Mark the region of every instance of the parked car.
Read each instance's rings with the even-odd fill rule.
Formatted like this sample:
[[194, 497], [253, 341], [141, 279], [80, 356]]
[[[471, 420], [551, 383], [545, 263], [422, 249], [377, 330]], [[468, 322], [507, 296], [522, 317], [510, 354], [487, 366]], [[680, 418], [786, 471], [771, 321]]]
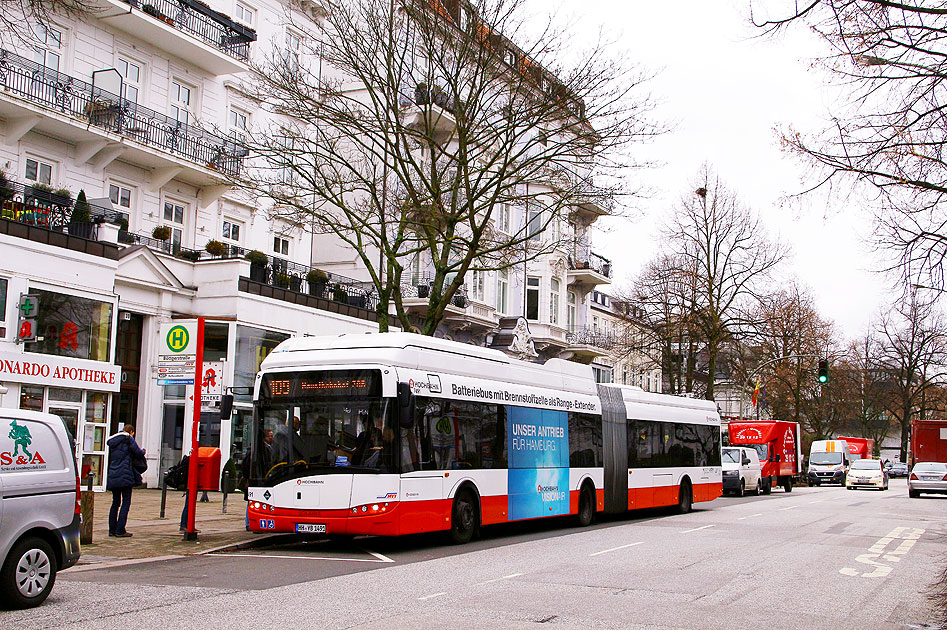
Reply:
[[859, 487], [869, 488], [872, 487], [887, 491], [889, 479], [888, 474], [880, 459], [859, 459], [852, 462], [849, 468], [845, 483], [847, 489], [853, 490]]
[[907, 464], [902, 462], [892, 462], [887, 467], [889, 478], [894, 478], [907, 477], [909, 472]]
[[53, 588], [58, 571], [74, 565], [80, 556], [79, 535], [80, 514], [79, 505], [79, 485], [72, 438], [61, 418], [52, 414], [12, 409], [0, 409], [0, 547], [0, 605], [10, 608], [28, 608], [41, 604]]
[[914, 465], [908, 480], [909, 497], [916, 498], [922, 493], [947, 494], [947, 463], [931, 462], [919, 462]]
[[732, 493], [743, 497], [748, 489], [759, 495], [762, 490], [762, 467], [756, 449], [747, 447], [723, 447], [722, 452], [723, 493]]

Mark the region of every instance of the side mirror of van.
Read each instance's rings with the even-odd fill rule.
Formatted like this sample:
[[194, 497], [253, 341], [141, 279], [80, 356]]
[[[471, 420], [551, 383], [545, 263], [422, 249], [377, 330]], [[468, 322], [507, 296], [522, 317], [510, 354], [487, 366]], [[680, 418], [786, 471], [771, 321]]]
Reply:
[[747, 457], [743, 457], [742, 460], [742, 465], [749, 465], [751, 462], [751, 460]]

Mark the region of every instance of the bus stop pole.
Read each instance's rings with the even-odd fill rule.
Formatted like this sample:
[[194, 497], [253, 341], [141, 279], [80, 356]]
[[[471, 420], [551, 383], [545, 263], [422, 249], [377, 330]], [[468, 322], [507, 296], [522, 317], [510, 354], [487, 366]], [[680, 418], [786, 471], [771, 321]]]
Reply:
[[184, 540], [197, 540], [197, 532], [195, 527], [198, 481], [198, 427], [200, 418], [201, 398], [203, 387], [203, 367], [204, 317], [198, 317], [197, 322], [196, 358], [193, 400], [194, 405], [191, 432], [191, 447], [188, 471], [188, 488], [187, 501], [188, 515]]

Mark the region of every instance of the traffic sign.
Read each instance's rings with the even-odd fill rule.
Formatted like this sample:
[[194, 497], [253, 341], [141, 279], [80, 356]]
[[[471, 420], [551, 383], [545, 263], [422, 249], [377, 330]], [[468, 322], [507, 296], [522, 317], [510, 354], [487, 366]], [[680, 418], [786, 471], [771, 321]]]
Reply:
[[176, 320], [160, 324], [159, 332], [158, 356], [155, 365], [154, 375], [158, 380], [158, 385], [194, 384], [197, 361], [197, 322], [192, 320]]

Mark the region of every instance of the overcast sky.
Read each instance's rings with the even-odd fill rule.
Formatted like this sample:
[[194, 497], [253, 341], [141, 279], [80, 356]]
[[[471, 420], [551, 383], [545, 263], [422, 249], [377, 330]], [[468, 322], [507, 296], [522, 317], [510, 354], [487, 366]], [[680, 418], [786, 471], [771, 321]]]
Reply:
[[657, 227], [682, 195], [693, 194], [693, 183], [703, 162], [709, 163], [745, 204], [760, 214], [772, 236], [789, 244], [794, 252], [785, 269], [811, 290], [823, 315], [835, 321], [842, 336], [857, 337], [874, 319], [882, 301], [884, 280], [872, 271], [879, 267], [864, 240], [870, 235], [869, 213], [857, 207], [837, 202], [828, 208], [822, 199], [813, 198], [790, 204], [783, 203], [784, 196], [801, 191], [802, 166], [778, 147], [773, 127], [790, 123], [801, 130], [822, 127], [830, 97], [820, 70], [810, 70], [810, 60], [823, 49], [808, 35], [798, 30], [792, 37], [774, 41], [755, 38], [747, 22], [746, 0], [683, 0], [673, 3], [561, 0], [563, 14], [578, 16], [580, 30], [590, 38], [603, 23], [643, 66], [658, 72], [651, 91], [662, 102], [657, 114], [667, 121], [677, 121], [674, 130], [641, 150], [665, 166], [645, 173], [656, 194], [642, 204], [646, 216], [633, 221], [604, 220], [608, 233], [595, 235], [594, 250], [615, 262], [614, 291], [626, 286], [656, 250]]

